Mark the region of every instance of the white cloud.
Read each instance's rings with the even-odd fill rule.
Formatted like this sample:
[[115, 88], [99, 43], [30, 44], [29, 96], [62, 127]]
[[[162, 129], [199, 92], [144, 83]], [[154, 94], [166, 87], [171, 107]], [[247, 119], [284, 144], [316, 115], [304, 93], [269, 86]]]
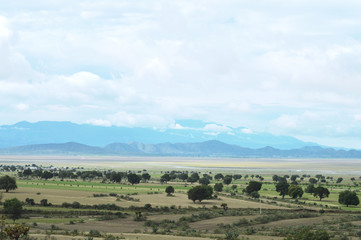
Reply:
[[299, 1], [290, 3], [283, 1], [187, 1], [84, 1], [62, 2], [24, 1], [15, 5], [10, 1], [3, 4], [0, 17], [0, 112], [3, 123], [11, 123], [23, 120], [66, 120], [103, 125], [149, 126], [182, 128], [172, 124], [177, 119], [197, 119], [224, 124], [207, 126], [206, 132], [216, 133], [230, 131], [223, 125], [244, 126], [258, 132], [268, 130], [276, 134], [318, 136], [349, 136], [361, 132], [358, 121], [361, 81], [361, 41], [359, 34], [361, 18], [358, 10], [361, 4], [357, 1]]

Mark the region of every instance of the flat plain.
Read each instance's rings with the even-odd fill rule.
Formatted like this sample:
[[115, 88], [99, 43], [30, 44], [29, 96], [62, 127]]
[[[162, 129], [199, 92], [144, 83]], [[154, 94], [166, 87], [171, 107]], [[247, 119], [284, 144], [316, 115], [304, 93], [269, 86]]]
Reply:
[[[305, 227], [313, 231], [326, 231], [332, 239], [359, 239], [361, 235], [359, 228], [361, 224], [361, 206], [345, 206], [337, 202], [340, 191], [349, 190], [355, 191], [359, 197], [361, 186], [361, 167], [358, 159], [261, 159], [148, 157], [49, 156], [0, 156], [0, 166], [17, 166], [17, 171], [1, 171], [0, 175], [8, 175], [16, 177], [18, 189], [6, 193], [2, 191], [2, 201], [15, 197], [24, 202], [28, 199], [34, 199], [35, 205], [25, 204], [23, 217], [15, 221], [31, 226], [30, 235], [33, 239], [143, 239], [195, 239], [252, 239], [256, 240], [283, 239], [293, 235]], [[76, 172], [90, 171], [109, 172], [133, 172], [140, 175], [146, 171], [152, 178], [148, 181], [132, 185], [125, 179], [118, 183], [110, 181], [104, 176], [90, 179], [80, 178], [72, 179], [55, 176], [47, 180], [37, 177], [20, 177], [21, 169], [26, 169], [25, 165], [48, 169], [54, 173], [60, 169], [66, 169]], [[234, 179], [230, 185], [224, 184], [223, 192], [215, 192], [216, 197], [201, 202], [188, 200], [187, 191], [200, 183], [190, 183], [176, 178], [167, 182], [160, 181], [162, 175], [169, 172], [205, 175], [212, 177], [210, 186], [223, 181], [214, 179], [216, 174], [230, 175], [241, 174], [242, 179]], [[275, 187], [274, 175], [283, 176], [298, 175], [297, 184], [305, 190], [310, 180], [320, 174], [325, 181], [316, 183], [328, 188], [331, 195], [321, 200], [308, 193], [304, 193], [302, 197], [294, 199], [287, 195], [282, 199]], [[259, 193], [261, 198], [253, 198], [243, 192], [251, 180], [262, 182], [262, 187]], [[168, 197], [165, 192], [166, 186], [173, 186], [176, 192]], [[344, 179], [341, 184], [335, 182], [340, 176]], [[40, 204], [46, 198], [48, 205]], [[140, 211], [141, 217], [136, 218]]]

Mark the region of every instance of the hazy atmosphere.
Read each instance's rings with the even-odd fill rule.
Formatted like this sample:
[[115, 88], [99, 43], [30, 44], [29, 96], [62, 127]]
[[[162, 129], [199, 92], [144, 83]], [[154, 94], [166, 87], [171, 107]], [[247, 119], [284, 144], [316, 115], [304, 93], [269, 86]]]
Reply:
[[183, 1], [80, 1], [3, 1], [0, 5], [0, 125], [11, 124], [24, 120], [32, 122], [48, 120], [103, 125], [172, 128], [182, 128], [176, 120], [191, 119], [219, 123], [217, 131], [228, 131], [226, 126], [247, 128], [247, 133], [262, 132], [291, 136], [329, 146], [360, 148], [361, 122], [361, 67], [361, 26], [361, 1]]

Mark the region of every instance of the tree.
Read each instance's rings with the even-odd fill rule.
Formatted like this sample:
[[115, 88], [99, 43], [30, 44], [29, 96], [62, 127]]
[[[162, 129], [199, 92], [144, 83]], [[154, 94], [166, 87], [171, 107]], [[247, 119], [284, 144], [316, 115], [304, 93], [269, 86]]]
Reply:
[[186, 179], [187, 181], [188, 175], [187, 173], [182, 173], [180, 174], [179, 174], [178, 178], [184, 182]]
[[191, 199], [194, 203], [197, 199], [200, 202], [205, 199], [212, 199], [213, 189], [211, 186], [202, 185], [198, 185], [200, 186], [196, 186], [188, 190], [187, 195], [188, 193], [188, 199]]
[[208, 178], [204, 177], [199, 179], [199, 183], [203, 185], [207, 185], [210, 184], [210, 180]]
[[223, 183], [227, 185], [229, 185], [232, 181], [232, 176], [230, 175], [226, 175], [223, 180]]
[[309, 181], [311, 184], [316, 184], [317, 182], [318, 181], [314, 178], [310, 178]]
[[338, 202], [347, 206], [348, 207], [350, 205], [355, 205], [355, 206], [359, 204], [360, 202], [358, 197], [356, 193], [357, 192], [346, 190], [339, 193], [339, 197]]
[[233, 174], [233, 179], [236, 180], [243, 178], [241, 177], [243, 176], [239, 174], [235, 174], [234, 176]]
[[249, 193], [250, 197], [255, 198], [259, 198], [260, 197], [260, 193], [259, 195], [258, 191], [253, 191], [255, 192], [251, 192], [250, 195]]
[[283, 197], [281, 198], [284, 199], [284, 197], [288, 192], [289, 187], [290, 185], [285, 181], [279, 181], [276, 185], [276, 191], [280, 193], [278, 194]]
[[223, 181], [224, 177], [223, 174], [219, 173], [217, 174], [216, 174], [214, 178], [216, 179], [214, 180], [221, 180], [222, 179]]
[[254, 181], [250, 181], [248, 185], [245, 190], [245, 191], [247, 194], [251, 194], [251, 193], [256, 191], [257, 192], [261, 189], [262, 185], [262, 183], [260, 182]]
[[6, 175], [2, 177], [0, 177], [0, 189], [5, 189], [7, 193], [9, 190], [13, 190], [17, 189], [16, 181], [15, 178], [13, 178], [7, 175]]
[[9, 215], [11, 219], [15, 222], [16, 219], [20, 218], [23, 208], [23, 203], [19, 200], [16, 198], [11, 198], [13, 199], [8, 199], [4, 201], [3, 205], [4, 213]]
[[314, 192], [315, 187], [314, 186], [313, 184], [308, 184], [308, 185], [305, 190], [306, 194], [307, 193], [313, 194]]
[[303, 191], [302, 187], [297, 185], [292, 184], [292, 185], [289, 186], [288, 191], [289, 196], [295, 199], [296, 198], [301, 198], [304, 192]]
[[223, 184], [221, 183], [215, 183], [214, 188], [215, 191], [220, 192], [223, 190]]
[[25, 169], [23, 172], [23, 176], [27, 177], [31, 176], [32, 172], [33, 171], [29, 168]]
[[279, 176], [277, 175], [273, 175], [272, 178], [273, 181], [278, 182], [279, 178]]
[[313, 192], [314, 197], [319, 197], [319, 198], [321, 202], [322, 198], [328, 197], [330, 193], [328, 189], [320, 186], [314, 189], [314, 194]]
[[301, 176], [298, 175], [292, 175], [290, 179], [292, 180], [290, 181], [294, 181], [292, 182], [297, 181], [295, 180]]
[[148, 182], [150, 180], [151, 176], [149, 173], [143, 173], [141, 176], [141, 177], [144, 182]]
[[165, 190], [165, 191], [167, 194], [167, 196], [171, 196], [175, 191], [174, 187], [172, 186], [168, 186]]
[[135, 184], [139, 184], [141, 178], [136, 174], [132, 173], [127, 175], [128, 181], [130, 183], [133, 185]]
[[161, 183], [165, 183], [171, 180], [171, 176], [170, 175], [166, 173], [167, 174], [162, 175], [160, 179], [160, 181]]
[[41, 176], [41, 178], [45, 179], [46, 180], [52, 178], [54, 176], [53, 173], [52, 173], [48, 171], [44, 171]]
[[338, 179], [337, 177], [336, 183], [341, 183], [343, 180], [342, 176], [341, 178], [340, 176]]

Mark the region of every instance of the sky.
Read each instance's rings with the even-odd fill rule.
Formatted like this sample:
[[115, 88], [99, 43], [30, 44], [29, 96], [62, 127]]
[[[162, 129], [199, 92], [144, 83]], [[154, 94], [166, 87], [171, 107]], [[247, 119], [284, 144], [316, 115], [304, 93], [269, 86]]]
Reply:
[[361, 148], [361, 2], [357, 0], [336, 1], [332, 0], [257, 1], [233, 0], [151, 0], [86, 0], [56, 0], [39, 1], [16, 0], [0, 2], [0, 125], [11, 124], [21, 121], [68, 121], [107, 126], [127, 126], [168, 128], [176, 126], [177, 120], [186, 119], [202, 120], [232, 127], [246, 127], [251, 132], [267, 132], [278, 135], [286, 135], [330, 146]]

